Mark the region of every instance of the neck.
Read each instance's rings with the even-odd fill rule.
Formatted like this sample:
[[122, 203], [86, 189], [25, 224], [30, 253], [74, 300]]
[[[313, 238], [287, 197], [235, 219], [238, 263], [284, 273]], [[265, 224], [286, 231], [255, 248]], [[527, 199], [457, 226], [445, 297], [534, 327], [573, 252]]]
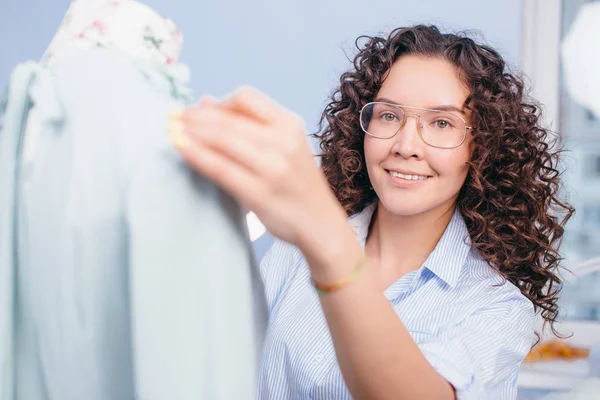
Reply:
[[365, 249], [371, 265], [376, 268], [385, 288], [402, 276], [412, 271], [419, 269], [433, 250], [442, 236], [452, 217], [455, 207], [454, 203], [416, 215], [404, 216], [392, 214], [379, 202], [374, 221], [366, 243]]

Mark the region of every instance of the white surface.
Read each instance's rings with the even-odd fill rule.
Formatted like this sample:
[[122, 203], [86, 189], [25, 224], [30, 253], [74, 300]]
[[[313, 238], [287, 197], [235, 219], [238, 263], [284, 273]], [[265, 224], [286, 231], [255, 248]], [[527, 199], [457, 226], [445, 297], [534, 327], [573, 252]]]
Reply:
[[[521, 369], [519, 379], [519, 387], [523, 388], [536, 389], [567, 390], [583, 382], [588, 375], [589, 371], [589, 362], [586, 360], [578, 360], [573, 362], [563, 361], [557, 361], [541, 362], [530, 364], [524, 363]], [[560, 334], [569, 335], [573, 335], [563, 340], [575, 347], [590, 348], [594, 345], [600, 344], [600, 322], [580, 321], [569, 321], [555, 324]], [[543, 335], [542, 341], [551, 340], [553, 337], [550, 332], [545, 331]]]
[[544, 112], [542, 116], [544, 126], [555, 131], [558, 130], [560, 113], [559, 111], [560, 69], [559, 61], [560, 57], [560, 46], [562, 11], [562, 0], [523, 0], [522, 42], [521, 53], [521, 67], [530, 82], [533, 97], [543, 104]]
[[247, 223], [249, 231], [251, 242], [256, 240], [266, 233], [266, 229], [255, 214], [253, 212], [249, 212], [246, 216]]
[[547, 396], [542, 398], [541, 400], [598, 400], [600, 397], [600, 378], [593, 378], [585, 381], [577, 386], [573, 391], [566, 393], [561, 393], [551, 394]]
[[[577, 360], [572, 362], [564, 361], [557, 361], [541, 362], [530, 364], [524, 363], [521, 369], [519, 377], [519, 387], [531, 389], [560, 390], [568, 390], [583, 384], [589, 373], [589, 362], [585, 360]], [[600, 321], [566, 321], [556, 323], [556, 328], [559, 333], [568, 337], [563, 340], [567, 343], [576, 347], [587, 348], [600, 344]], [[600, 258], [569, 267], [573, 273], [568, 280], [579, 279], [585, 279], [585, 275], [596, 272], [600, 270]], [[549, 341], [555, 338], [550, 330], [546, 329], [542, 333], [541, 342]], [[539, 330], [542, 331], [542, 321], [540, 321]]]
[[572, 26], [562, 44], [562, 59], [568, 91], [574, 100], [591, 110], [600, 119], [600, 0], [582, 5]]

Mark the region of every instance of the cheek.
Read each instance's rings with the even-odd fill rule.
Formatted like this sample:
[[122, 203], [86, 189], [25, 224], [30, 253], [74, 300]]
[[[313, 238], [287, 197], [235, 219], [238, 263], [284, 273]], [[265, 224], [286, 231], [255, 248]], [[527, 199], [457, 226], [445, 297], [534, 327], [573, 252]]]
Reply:
[[384, 140], [365, 137], [364, 144], [365, 163], [368, 169], [380, 163], [385, 158], [389, 151]]
[[430, 167], [441, 177], [457, 179], [464, 181], [468, 172], [468, 167], [467, 163], [470, 159], [471, 153], [468, 146], [463, 146], [452, 150], [447, 150], [431, 148], [428, 158]]

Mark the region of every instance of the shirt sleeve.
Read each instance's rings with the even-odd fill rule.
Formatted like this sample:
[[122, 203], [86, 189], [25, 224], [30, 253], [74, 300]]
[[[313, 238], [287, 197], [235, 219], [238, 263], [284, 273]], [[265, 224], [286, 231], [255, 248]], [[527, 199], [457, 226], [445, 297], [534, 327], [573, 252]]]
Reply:
[[533, 344], [535, 315], [532, 304], [525, 296], [485, 308], [470, 316], [461, 323], [446, 329], [420, 345], [421, 351], [438, 373], [448, 381], [456, 390], [457, 400], [505, 400], [516, 399], [518, 371], [521, 364]]
[[260, 263], [260, 273], [264, 284], [269, 314], [275, 306], [281, 294], [284, 290], [291, 278], [302, 263], [303, 257], [300, 251], [294, 246], [276, 238], [273, 244]]

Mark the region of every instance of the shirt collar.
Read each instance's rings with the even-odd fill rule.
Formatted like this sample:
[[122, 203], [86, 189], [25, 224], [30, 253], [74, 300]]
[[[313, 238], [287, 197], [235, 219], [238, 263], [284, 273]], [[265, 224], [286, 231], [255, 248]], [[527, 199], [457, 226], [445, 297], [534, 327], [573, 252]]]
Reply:
[[[451, 287], [455, 286], [459, 279], [462, 268], [465, 263], [471, 247], [470, 236], [465, 222], [460, 211], [456, 208], [451, 219], [442, 236], [434, 249], [428, 257], [423, 266], [429, 270]], [[376, 209], [377, 203], [373, 203], [366, 207], [360, 212], [350, 217], [349, 222], [351, 226], [354, 230], [360, 243], [364, 245], [367, 237], [370, 224], [374, 213]]]
[[424, 263], [424, 266], [445, 282], [451, 287], [455, 286], [459, 279], [461, 271], [466, 262], [471, 246], [470, 236], [464, 219], [457, 207], [454, 212], [451, 220], [435, 248]]

